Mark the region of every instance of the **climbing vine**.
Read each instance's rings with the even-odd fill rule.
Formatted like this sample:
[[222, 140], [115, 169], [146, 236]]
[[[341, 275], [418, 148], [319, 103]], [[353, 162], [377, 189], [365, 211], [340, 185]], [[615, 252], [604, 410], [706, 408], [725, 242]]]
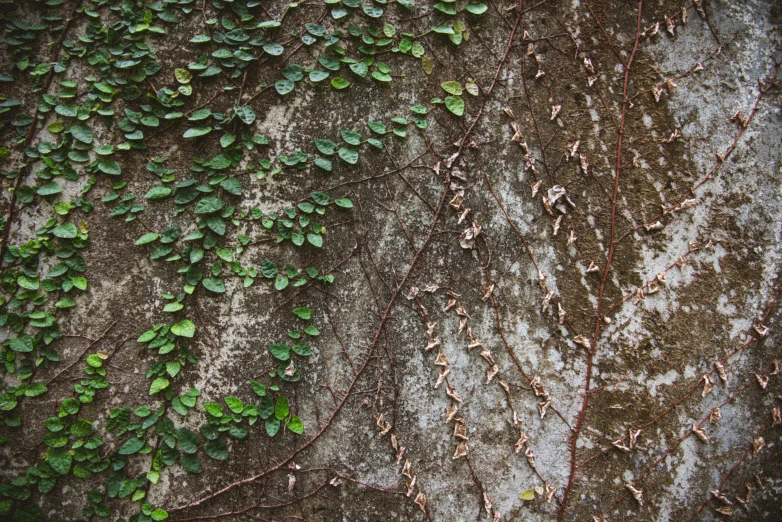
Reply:
[[[633, 316], [656, 313], [645, 301], [688, 299], [686, 265], [708, 271], [709, 253], [727, 239], [703, 231], [687, 232], [686, 250], [655, 257], [647, 270], [638, 251], [674, 241], [683, 216], [706, 199], [701, 188], [719, 175], [773, 95], [777, 96], [778, 58], [766, 59], [749, 104], [731, 115], [734, 133], [705, 171], [692, 174], [681, 124], [666, 111], [679, 87], [732, 52], [739, 35], [720, 39], [700, 1], [685, 5], [575, 3], [571, 10], [547, 1], [502, 3], [452, 0], [420, 5], [408, 0], [265, 2], [258, 0], [37, 0], [0, 8], [5, 57], [0, 74], [0, 166], [4, 190], [0, 263], [0, 322], [2, 346], [0, 517], [21, 521], [53, 519], [146, 521], [306, 517], [311, 507], [347, 485], [402, 505], [398, 519], [449, 519], [447, 506], [432, 508], [436, 479], [427, 461], [449, 443], [446, 462], [468, 478], [472, 507], [493, 521], [528, 518], [528, 511], [548, 518], [606, 520], [621, 508], [655, 517], [643, 482], [691, 436], [708, 445], [725, 408], [756, 391], [753, 433], [735, 465], [719, 468], [724, 478], [686, 516], [697, 517], [710, 502], [716, 514], [752, 513], [751, 493], [766, 486], [756, 465], [741, 486], [725, 483], [782, 421], [772, 393], [779, 355], [734, 357], [767, 340], [780, 293], [776, 279], [755, 287], [750, 330], [680, 371], [698, 374], [657, 405], [626, 380], [662, 370], [623, 346], [637, 342]], [[332, 447], [323, 442], [343, 421], [364, 422], [385, 474], [367, 479], [344, 462], [304, 463], [350, 444], [371, 459], [350, 433]], [[652, 65], [653, 47], [697, 27], [715, 40], [679, 72], [662, 72]], [[507, 460], [525, 476], [509, 499], [487, 460]], [[536, 335], [561, 363], [557, 369], [524, 352]], [[430, 405], [419, 425], [437, 434], [436, 450], [427, 447], [409, 410]], [[601, 397], [605, 392], [640, 406], [637, 415]], [[108, 316], [92, 300], [132, 291], [113, 303]], [[420, 376], [429, 398], [412, 397], [410, 375]], [[503, 404], [484, 418], [474, 401]], [[715, 372], [725, 388], [715, 402], [691, 403], [717, 394]], [[588, 485], [595, 477], [617, 488]], [[686, 408], [685, 421], [667, 414]], [[589, 501], [576, 507], [576, 493]]]

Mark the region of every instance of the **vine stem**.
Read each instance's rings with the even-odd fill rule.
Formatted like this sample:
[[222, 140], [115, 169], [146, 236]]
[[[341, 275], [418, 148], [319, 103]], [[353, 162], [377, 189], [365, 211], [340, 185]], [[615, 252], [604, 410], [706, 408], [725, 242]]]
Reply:
[[567, 483], [560, 506], [558, 516], [558, 522], [563, 521], [576, 470], [576, 454], [578, 438], [583, 424], [589, 400], [593, 361], [601, 326], [603, 304], [605, 288], [613, 259], [616, 245], [615, 239], [617, 200], [621, 175], [623, 137], [626, 118], [628, 95], [628, 87], [631, 67], [637, 51], [641, 33], [641, 25], [643, 0], [639, 0], [638, 7], [636, 36], [632, 52], [625, 67], [622, 101], [622, 108], [618, 134], [616, 165], [616, 171], [611, 206], [610, 245], [606, 263], [600, 283], [598, 299], [596, 307], [595, 326], [591, 344], [587, 352], [586, 373], [582, 403], [575, 426], [572, 431], [570, 450], [570, 469]]
[[188, 504], [168, 509], [169, 514], [197, 507], [240, 486], [251, 483], [267, 475], [284, 467], [300, 453], [312, 445], [330, 426], [334, 419], [341, 410], [350, 396], [353, 389], [369, 363], [373, 358], [373, 352], [379, 341], [390, 315], [391, 310], [413, 272], [417, 262], [428, 246], [432, 238], [440, 216], [446, 203], [448, 192], [448, 183], [446, 183], [439, 205], [426, 238], [423, 243], [410, 262], [410, 266], [392, 294], [381, 317], [371, 343], [367, 349], [367, 354], [347, 389], [322, 427], [304, 444], [276, 464], [259, 473], [231, 483], [212, 493]]

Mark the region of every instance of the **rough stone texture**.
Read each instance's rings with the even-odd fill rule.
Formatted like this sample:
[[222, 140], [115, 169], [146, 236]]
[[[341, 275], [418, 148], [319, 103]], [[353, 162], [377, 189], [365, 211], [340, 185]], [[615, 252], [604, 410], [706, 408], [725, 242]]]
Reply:
[[[267, 280], [243, 290], [240, 278], [226, 279], [227, 293], [218, 297], [199, 289], [183, 313], [199, 328], [190, 350], [200, 359], [177, 376], [177, 389], [200, 388], [202, 403], [233, 395], [252, 401], [249, 379], [262, 380], [275, 365], [267, 347], [298, 326], [289, 309], [301, 304], [316, 308], [313, 322], [321, 331], [298, 385], [282, 385], [306, 425], [302, 437], [287, 433], [271, 441], [257, 424], [246, 441], [232, 441], [230, 463], [205, 462], [201, 476], [168, 467], [147, 497], [177, 520], [240, 511], [257, 503], [284, 507], [251, 510], [225, 519], [388, 520], [487, 520], [487, 497], [498, 520], [591, 520], [607, 511], [606, 520], [688, 520], [732, 470], [721, 490], [733, 500], [758, 471], [764, 475], [746, 508], [735, 504], [735, 520], [781, 520], [780, 426], [767, 427], [763, 450], [742, 458], [782, 393], [778, 374], [764, 390], [754, 380], [779, 354], [779, 307], [770, 308], [766, 338], [752, 330], [779, 292], [782, 242], [782, 118], [779, 87], [772, 87], [752, 109], [774, 73], [782, 39], [780, 6], [772, 0], [744, 2], [704, 1], [705, 19], [693, 5], [667, 1], [644, 2], [640, 24], [643, 31], [628, 79], [621, 172], [613, 221], [612, 200], [625, 71], [636, 38], [637, 3], [575, 0], [496, 5], [467, 27], [472, 37], [457, 48], [433, 34], [423, 40], [437, 64], [429, 77], [410, 56], [385, 56], [397, 77], [388, 88], [371, 81], [355, 81], [346, 92], [305, 85], [283, 99], [270, 89], [254, 100], [257, 132], [269, 137], [268, 158], [297, 149], [313, 153], [312, 138], [338, 139], [340, 128], [368, 134], [365, 121], [410, 115], [407, 107], [443, 96], [441, 81], [475, 79], [482, 91], [476, 98], [465, 93], [466, 115], [458, 120], [441, 107], [431, 111], [426, 132], [410, 129], [406, 139], [386, 137], [387, 152], [363, 151], [358, 166], [338, 165], [334, 173], [286, 171], [262, 182], [247, 174], [241, 209], [281, 210], [316, 190], [353, 199], [356, 208], [328, 215], [324, 249], [260, 243], [245, 249], [240, 262], [257, 267], [263, 258], [324, 270], [341, 262], [333, 287], [276, 292]], [[109, 207], [98, 203], [90, 216], [89, 292], [67, 316], [65, 330], [95, 336], [117, 321], [102, 345], [112, 351], [111, 389], [85, 411], [102, 426], [111, 407], [163, 404], [148, 397], [144, 374], [155, 360], [132, 340], [154, 323], [173, 322], [158, 295], [182, 288], [175, 267], [148, 260], [145, 248], [132, 245], [145, 229], [109, 217]], [[183, 179], [194, 155], [210, 157], [220, 149], [216, 139], [194, 143], [164, 135], [150, 141], [150, 156], [164, 156]], [[44, 432], [40, 420], [51, 415], [72, 384], [63, 379], [24, 413], [23, 440], [39, 441]], [[82, 505], [83, 483], [72, 479], [42, 498], [51, 520], [75, 519]], [[194, 58], [194, 50], [178, 50], [199, 28], [195, 16], [167, 40], [154, 42], [166, 75]], [[469, 343], [454, 308], [444, 312], [450, 290], [469, 316], [466, 324], [496, 360], [498, 374], [487, 384], [487, 363]], [[454, 386], [469, 443], [468, 456], [455, 459], [454, 423], [446, 424], [447, 385]], [[121, 159], [130, 190], [140, 195], [156, 184], [139, 153]], [[541, 199], [553, 185], [563, 185], [572, 201], [556, 234]], [[187, 215], [172, 217], [173, 204], [150, 204], [141, 219], [155, 229], [192, 225]], [[428, 351], [424, 308], [450, 367], [447, 383], [437, 389], [436, 349]], [[34, 449], [17, 454], [6, 451], [0, 467], [9, 478], [41, 457]], [[702, 376], [739, 346], [726, 365], [731, 379], [724, 385], [713, 372], [714, 391], [702, 397]], [[23, 212], [11, 235], [20, 241], [48, 217]], [[703, 423], [711, 443], [700, 442], [690, 429], [725, 401], [720, 424]], [[468, 218], [459, 225], [448, 180], [463, 186]], [[276, 66], [250, 72], [247, 92], [279, 78]], [[483, 227], [475, 249], [461, 248], [458, 235], [473, 222]], [[509, 107], [535, 162], [530, 169], [503, 108]], [[66, 363], [81, 354], [85, 341], [69, 338], [58, 343]], [[552, 402], [542, 417], [530, 380], [538, 376]], [[591, 358], [575, 336], [592, 341], [599, 301], [604, 315]], [[521, 492], [549, 484], [554, 498], [522, 502]], [[599, 294], [614, 222], [617, 242], [602, 298]], [[719, 160], [743, 128], [732, 116], [739, 109], [752, 120], [725, 161]], [[416, 492], [408, 499], [401, 469], [407, 459], [416, 478]], [[612, 442], [643, 426], [633, 449], [612, 449]], [[295, 503], [338, 474], [352, 479]], [[695, 519], [718, 520], [719, 501], [711, 500]], [[320, 48], [300, 50], [294, 61], [311, 66]], [[111, 516], [129, 516], [138, 507], [117, 501]], [[514, 411], [529, 442], [518, 453]], [[174, 422], [195, 429], [203, 422], [202, 412]], [[227, 92], [212, 104], [228, 111], [236, 95]], [[206, 102], [216, 85], [204, 83], [193, 95]], [[387, 9], [401, 27], [412, 27], [405, 12]], [[381, 412], [392, 426], [381, 438], [375, 416]], [[212, 497], [220, 489], [261, 473], [260, 478]], [[582, 413], [571, 482], [571, 444]], [[591, 59], [597, 78], [590, 87], [583, 57]], [[633, 499], [624, 484], [643, 490], [643, 506]], [[310, 21], [316, 9], [293, 13], [296, 22]], [[426, 514], [412, 502], [419, 490], [426, 496]], [[100, 179], [95, 199], [110, 191], [110, 180]], [[242, 224], [247, 235], [262, 237], [258, 224]], [[590, 398], [584, 410], [585, 379], [591, 368]], [[687, 198], [696, 204], [657, 216]], [[406, 448], [399, 462], [390, 435]], [[579, 152], [589, 158], [589, 174], [579, 166]], [[665, 15], [675, 20], [674, 36], [666, 32]], [[143, 458], [131, 464], [137, 473], [150, 466]], [[289, 472], [298, 478], [292, 493], [287, 490]], [[282, 462], [283, 468], [263, 476], [264, 468]], [[553, 292], [548, 310], [540, 311], [548, 290]], [[422, 292], [417, 300], [407, 298], [413, 286]], [[556, 317], [559, 305], [566, 311], [564, 325]], [[525, 448], [534, 453], [534, 468], [524, 456]], [[661, 231], [642, 228], [660, 219]], [[481, 299], [490, 283], [495, 285], [490, 299]], [[414, 22], [421, 33], [430, 17]], [[534, 198], [529, 185], [543, 181]], [[449, 178], [458, 168], [466, 180]], [[566, 152], [578, 140], [578, 154]], [[195, 507], [175, 509], [211, 497]], [[652, 86], [663, 88], [658, 102]]]

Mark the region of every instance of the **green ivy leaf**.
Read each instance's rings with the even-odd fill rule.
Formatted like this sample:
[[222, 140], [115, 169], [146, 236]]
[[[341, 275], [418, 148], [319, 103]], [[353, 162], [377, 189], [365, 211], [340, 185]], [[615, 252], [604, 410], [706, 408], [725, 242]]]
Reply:
[[189, 455], [185, 454], [180, 457], [180, 464], [185, 471], [192, 473], [201, 473], [202, 469], [199, 459], [194, 455]]
[[462, 94], [462, 87], [460, 83], [456, 81], [449, 81], [441, 83], [441, 87], [447, 92], [455, 96], [458, 96]]
[[136, 246], [138, 246], [151, 243], [155, 241], [159, 238], [159, 234], [152, 232], [148, 232], [139, 238], [135, 243]]
[[289, 414], [289, 404], [287, 399], [281, 394], [277, 399], [275, 406], [275, 416], [277, 420], [282, 420], [286, 418]]
[[78, 230], [74, 224], [69, 222], [66, 222], [53, 229], [52, 232], [56, 237], [68, 239], [74, 238], [78, 235]]
[[469, 4], [465, 6], [465, 10], [471, 13], [476, 15], [480, 15], [486, 12], [488, 8], [485, 4], [481, 3], [477, 4]]
[[216, 460], [223, 461], [228, 460], [229, 454], [226, 445], [222, 442], [218, 440], [211, 440], [204, 445], [204, 449], [208, 456]]
[[278, 80], [275, 84], [275, 88], [280, 95], [284, 95], [289, 93], [295, 88], [295, 84], [292, 80], [284, 79], [282, 80]]
[[287, 425], [288, 429], [294, 433], [301, 435], [304, 428], [301, 419], [296, 416], [292, 416], [291, 420]]
[[286, 276], [282, 274], [278, 274], [275, 280], [275, 289], [279, 291], [281, 291], [285, 289], [288, 285], [289, 284], [289, 280]]
[[275, 418], [268, 418], [265, 423], [265, 427], [267, 434], [271, 437], [275, 436], [279, 430], [280, 425], [280, 421]]
[[316, 83], [324, 80], [328, 78], [330, 74], [329, 72], [318, 70], [312, 70], [309, 74], [309, 78], [312, 82]]
[[318, 248], [321, 248], [323, 243], [323, 239], [320, 235], [312, 233], [308, 233], [306, 237], [308, 242], [314, 246]]
[[70, 470], [72, 462], [72, 457], [68, 449], [64, 448], [57, 448], [49, 451], [47, 455], [46, 459], [50, 466], [58, 473], [62, 475], [67, 474]]
[[217, 403], [205, 403], [204, 406], [205, 411], [214, 417], [219, 418], [223, 417], [223, 409], [221, 405]]
[[303, 320], [308, 321], [311, 319], [313, 313], [312, 309], [305, 307], [298, 307], [293, 310], [293, 314]]
[[225, 396], [224, 400], [229, 409], [234, 413], [241, 413], [244, 407], [243, 402], [239, 398], [232, 396]]
[[205, 214], [212, 213], [216, 212], [220, 210], [224, 207], [224, 202], [218, 198], [214, 196], [208, 196], [201, 199], [197, 204], [194, 211], [195, 214]]
[[152, 383], [150, 387], [149, 394], [151, 395], [159, 392], [169, 387], [170, 382], [166, 378], [162, 377], [157, 377]]
[[171, 327], [171, 332], [175, 335], [179, 337], [183, 337], [192, 338], [195, 332], [195, 327], [194, 323], [187, 319], [183, 319], [183, 320], [176, 324]]
[[290, 358], [291, 349], [288, 345], [282, 344], [272, 344], [269, 346], [269, 350], [273, 356], [277, 359], [281, 361], [288, 361]]
[[329, 140], [325, 139], [315, 139], [314, 143], [316, 147], [321, 153], [329, 156], [334, 154], [338, 146], [333, 142]]
[[343, 140], [348, 144], [358, 146], [361, 142], [362, 138], [361, 135], [353, 131], [347, 130], [341, 130], [340, 133]]
[[333, 168], [332, 162], [327, 159], [319, 157], [314, 158], [314, 164], [318, 167], [328, 172], [331, 172]]
[[131, 437], [119, 448], [118, 453], [121, 455], [130, 455], [135, 453], [142, 449], [145, 444], [145, 440], [138, 437]]
[[204, 287], [212, 292], [217, 293], [225, 293], [226, 289], [224, 283], [221, 279], [213, 277], [203, 279], [202, 283]]
[[314, 326], [313, 325], [309, 325], [304, 328], [304, 332], [311, 336], [319, 336], [320, 334], [319, 330]]
[[147, 199], [162, 199], [168, 197], [172, 193], [172, 189], [168, 187], [164, 186], [156, 186], [151, 189], [143, 196]]
[[278, 269], [276, 265], [271, 261], [267, 259], [263, 259], [261, 263], [261, 273], [264, 277], [269, 278], [274, 278], [277, 273], [278, 273]]
[[180, 448], [185, 454], [194, 454], [197, 452], [200, 441], [198, 435], [194, 432], [186, 428], [181, 428], [174, 432]]
[[352, 148], [343, 148], [338, 149], [338, 154], [341, 159], [347, 163], [352, 165], [357, 163], [359, 156], [358, 151]]
[[318, 205], [322, 205], [324, 206], [329, 204], [330, 198], [328, 194], [321, 192], [315, 191], [310, 193], [312, 198]]
[[250, 383], [253, 390], [258, 396], [263, 397], [266, 395], [266, 387], [262, 384], [256, 381], [252, 380]]
[[248, 125], [252, 124], [256, 118], [256, 114], [252, 107], [248, 106], [234, 106], [234, 112], [239, 118], [242, 122]]
[[462, 116], [464, 112], [464, 102], [462, 98], [458, 96], [448, 96], [445, 100], [445, 104], [448, 110], [457, 116]]
[[263, 46], [263, 50], [267, 53], [273, 56], [279, 56], [284, 52], [284, 48], [281, 44], [277, 43], [270, 43]]
[[332, 79], [331, 83], [333, 88], [340, 90], [347, 88], [347, 87], [352, 83], [340, 77], [336, 77]]
[[370, 121], [366, 123], [372, 131], [380, 135], [386, 134], [387, 130], [386, 125], [381, 122], [377, 121]]
[[75, 124], [70, 126], [69, 131], [73, 138], [83, 143], [88, 144], [92, 144], [93, 140], [93, 134], [92, 130], [89, 126], [82, 124]]
[[197, 127], [189, 128], [183, 135], [184, 138], [188, 138], [197, 137], [203, 136], [211, 132], [212, 128], [208, 126], [203, 127]]
[[336, 205], [342, 208], [353, 208], [353, 204], [351, 200], [346, 198], [339, 198], [334, 200], [335, 205]]

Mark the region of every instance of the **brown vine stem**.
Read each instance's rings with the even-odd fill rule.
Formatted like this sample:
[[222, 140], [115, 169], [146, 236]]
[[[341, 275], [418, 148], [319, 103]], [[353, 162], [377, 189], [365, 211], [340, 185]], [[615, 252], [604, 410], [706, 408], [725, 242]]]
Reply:
[[[736, 469], [744, 462], [751, 451], [753, 450], [754, 446], [752, 442], [758, 437], [762, 436], [772, 422], [772, 416], [769, 414], [767, 421], [756, 434], [752, 437], [752, 441], [748, 445], [745, 451], [739, 459], [725, 475], [718, 485], [714, 489], [720, 493], [724, 485]], [[698, 507], [691, 517], [686, 520], [690, 522], [695, 519], [698, 515], [708, 504], [712, 497], [710, 496]]]
[[97, 338], [93, 339], [81, 353], [74, 360], [74, 361], [51, 378], [46, 384], [48, 386], [53, 382], [62, 374], [68, 370], [81, 360], [81, 359], [88, 350], [103, 339], [117, 322], [115, 319]]
[[[697, 391], [706, 377], [710, 377], [718, 370], [712, 369], [702, 377], [682, 396], [651, 420], [640, 426], [637, 429], [643, 430], [655, 424], [660, 420], [679, 406]], [[761, 337], [757, 334], [753, 334], [746, 342], [736, 347], [719, 361], [724, 364], [728, 362], [732, 357], [749, 346]], [[764, 323], [782, 295], [782, 286], [777, 292], [769, 304], [760, 318], [760, 322]], [[607, 453], [613, 449], [617, 449], [611, 445], [589, 457], [575, 467], [578, 469], [600, 456]], [[628, 439], [627, 435], [618, 440], [623, 443]]]
[[656, 216], [650, 219], [646, 223], [630, 228], [615, 241], [619, 243], [629, 235], [641, 229], [646, 225], [650, 225], [667, 214], [672, 211], [686, 199], [695, 195], [695, 191], [707, 181], [709, 180], [714, 173], [730, 156], [736, 148], [741, 138], [753, 120], [758, 111], [760, 103], [763, 97], [776, 83], [776, 79], [782, 62], [775, 62], [775, 65], [772, 76], [765, 86], [760, 85], [758, 94], [756, 98], [751, 112], [747, 117], [746, 124], [742, 125], [740, 130], [734, 138], [732, 142], [722, 154], [716, 153], [717, 157], [708, 172], [683, 195], [676, 202], [660, 211]]
[[[655, 460], [644, 468], [631, 485], [635, 487], [657, 466], [675, 450], [687, 439], [695, 433], [694, 427], [699, 427], [708, 420], [712, 412], [723, 407], [731, 402], [752, 385], [756, 385], [756, 378], [753, 376], [740, 388], [724, 401], [714, 408], [710, 409], [702, 418], [689, 429], [669, 448], [665, 451]], [[627, 491], [614, 501], [604, 513], [600, 516], [605, 517], [612, 511], [626, 498], [631, 494]], [[773, 361], [767, 364], [760, 372], [765, 373], [773, 365]], [[775, 359], [782, 355], [782, 350], [775, 355]]]
[[616, 245], [615, 236], [617, 201], [621, 174], [623, 137], [626, 118], [628, 95], [628, 87], [631, 67], [638, 48], [641, 32], [641, 25], [643, 0], [639, 0], [637, 19], [636, 36], [632, 52], [625, 67], [625, 73], [622, 100], [622, 109], [618, 134], [616, 170], [611, 208], [610, 243], [608, 255], [599, 288], [599, 293], [596, 307], [595, 328], [590, 347], [587, 351], [586, 374], [582, 403], [577, 420], [572, 432], [570, 450], [570, 469], [567, 483], [558, 515], [558, 522], [563, 521], [576, 470], [576, 455], [578, 438], [583, 424], [589, 400], [593, 360], [602, 322], [602, 309], [605, 288], [611, 266]]
[[292, 461], [294, 457], [312, 445], [330, 426], [332, 422], [344, 406], [357, 382], [372, 359], [374, 350], [380, 339], [390, 315], [391, 310], [413, 272], [417, 262], [430, 243], [447, 199], [448, 189], [446, 184], [427, 236], [423, 243], [412, 259], [404, 276], [392, 294], [381, 317], [373, 338], [367, 349], [367, 354], [344, 394], [322, 427], [304, 444], [276, 464], [259, 473], [231, 483], [214, 492], [188, 504], [168, 509], [169, 514], [197, 507], [236, 488], [253, 482], [269, 474], [282, 468]]

